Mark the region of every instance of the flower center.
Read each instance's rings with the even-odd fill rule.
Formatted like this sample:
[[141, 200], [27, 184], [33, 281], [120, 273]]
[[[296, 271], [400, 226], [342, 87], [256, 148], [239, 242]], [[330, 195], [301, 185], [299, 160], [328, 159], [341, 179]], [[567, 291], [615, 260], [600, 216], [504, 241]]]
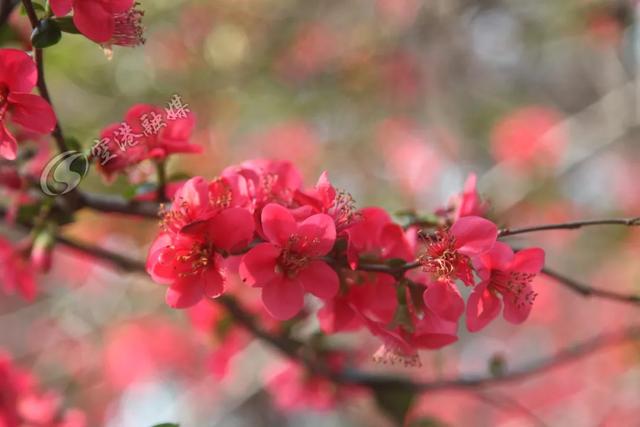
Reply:
[[193, 221], [195, 217], [195, 213], [193, 213], [189, 204], [185, 201], [177, 203], [177, 200], [168, 211], [162, 203], [160, 206], [160, 210], [159, 214], [161, 218], [160, 225], [163, 230], [178, 233], [184, 226]]
[[445, 231], [439, 231], [427, 237], [428, 241], [425, 252], [420, 256], [419, 261], [423, 268], [423, 271], [431, 273], [440, 279], [452, 279], [460, 266], [466, 262], [466, 258], [457, 252], [455, 248], [455, 238]]
[[499, 270], [493, 270], [491, 276], [490, 287], [499, 292], [505, 297], [508, 295], [513, 298], [513, 302], [517, 307], [521, 308], [527, 305], [532, 305], [535, 300], [537, 293], [531, 290], [530, 286], [535, 274], [531, 273], [517, 272], [506, 272]]
[[177, 261], [183, 264], [184, 270], [177, 274], [181, 277], [197, 275], [202, 273], [213, 266], [214, 262], [213, 256], [214, 254], [213, 248], [203, 243], [195, 243], [190, 250], [177, 254], [176, 257]]
[[144, 15], [144, 11], [138, 9], [139, 3], [136, 2], [128, 11], [114, 15], [114, 31], [109, 44], [127, 47], [134, 47], [145, 43], [145, 40], [143, 36], [143, 28], [141, 20]]
[[347, 228], [360, 218], [360, 216], [356, 209], [353, 197], [347, 192], [341, 190], [336, 194], [332, 207], [328, 210], [328, 214], [334, 218], [336, 226], [336, 230], [339, 232]]
[[289, 239], [286, 246], [284, 247], [277, 260], [276, 268], [276, 272], [283, 274], [290, 278], [294, 278], [298, 275], [299, 271], [306, 267], [310, 261], [310, 256], [305, 255], [305, 249], [317, 239], [310, 239], [296, 235], [292, 235]]

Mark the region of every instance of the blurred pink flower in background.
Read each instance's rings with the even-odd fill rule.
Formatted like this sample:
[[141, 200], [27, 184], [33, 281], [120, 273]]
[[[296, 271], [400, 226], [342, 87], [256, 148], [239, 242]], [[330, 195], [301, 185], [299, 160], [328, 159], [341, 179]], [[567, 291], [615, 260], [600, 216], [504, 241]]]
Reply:
[[511, 112], [496, 123], [491, 135], [491, 148], [494, 158], [499, 162], [504, 162], [512, 173], [529, 173], [538, 169], [548, 170], [556, 167], [562, 158], [567, 147], [568, 141], [565, 129], [561, 127], [563, 117], [557, 112], [550, 108], [542, 106], [527, 106]]
[[13, 122], [31, 131], [44, 134], [49, 133], [54, 129], [56, 121], [55, 113], [47, 101], [42, 97], [30, 93], [36, 85], [38, 75], [35, 63], [27, 53], [21, 50], [2, 48], [0, 52], [0, 156], [13, 161], [17, 154], [17, 140], [6, 128], [6, 120], [9, 116]]
[[285, 79], [303, 80], [326, 69], [336, 58], [339, 41], [335, 38], [335, 34], [331, 29], [321, 22], [313, 22], [311, 23], [305, 23], [298, 31], [290, 45], [279, 58], [276, 59], [275, 68], [280, 75]]
[[107, 333], [104, 346], [103, 373], [109, 385], [116, 391], [120, 391], [135, 383], [156, 379], [160, 377], [174, 375], [186, 377], [199, 373], [204, 365], [203, 352], [198, 347], [192, 336], [168, 320], [157, 317], [132, 319], [112, 327]]
[[443, 160], [441, 154], [432, 146], [424, 133], [414, 124], [408, 120], [402, 119], [387, 119], [379, 125], [376, 131], [376, 141], [387, 170], [392, 176], [393, 181], [398, 181], [399, 188], [409, 196], [417, 195], [433, 184], [440, 171]]

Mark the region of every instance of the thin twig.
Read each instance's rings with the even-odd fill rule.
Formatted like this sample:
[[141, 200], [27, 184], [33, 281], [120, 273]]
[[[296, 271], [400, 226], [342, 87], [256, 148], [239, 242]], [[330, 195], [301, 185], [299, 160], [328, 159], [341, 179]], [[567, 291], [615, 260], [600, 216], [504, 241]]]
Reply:
[[542, 273], [547, 276], [553, 279], [559, 283], [580, 294], [586, 297], [597, 297], [636, 305], [640, 305], [640, 295], [624, 294], [592, 287], [547, 268], [543, 268]]
[[153, 218], [157, 219], [160, 207], [159, 203], [143, 201], [128, 201], [121, 197], [108, 195], [90, 193], [86, 192], [80, 192], [80, 203], [82, 207], [86, 207], [97, 211], [111, 213], [120, 213], [128, 215], [149, 218]]
[[532, 232], [552, 230], [559, 230], [563, 229], [570, 230], [589, 226], [612, 225], [635, 226], [640, 226], [640, 217], [636, 217], [632, 218], [609, 219], [595, 220], [590, 220], [569, 222], [553, 224], [548, 224], [518, 228], [504, 228], [499, 231], [499, 237], [502, 237]]
[[[34, 54], [38, 75], [37, 85], [40, 95], [48, 102], [51, 107], [55, 111], [45, 80], [44, 63], [44, 55], [42, 49], [34, 47]], [[60, 124], [56, 114], [56, 120], [55, 127], [52, 133], [60, 152], [64, 152], [69, 150], [66, 144]], [[33, 29], [36, 29], [38, 25], [38, 18], [32, 3], [31, 0], [22, 0], [25, 9], [30, 22]]]

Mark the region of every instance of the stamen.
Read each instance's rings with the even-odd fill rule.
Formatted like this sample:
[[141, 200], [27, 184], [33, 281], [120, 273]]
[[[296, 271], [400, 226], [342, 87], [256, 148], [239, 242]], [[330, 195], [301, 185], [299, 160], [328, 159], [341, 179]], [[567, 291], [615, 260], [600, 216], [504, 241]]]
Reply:
[[465, 259], [455, 250], [455, 238], [445, 231], [440, 230], [425, 237], [428, 243], [425, 252], [419, 257], [419, 261], [423, 267], [423, 271], [431, 273], [440, 279], [452, 279], [461, 263], [465, 263]]
[[114, 15], [114, 31], [112, 37], [107, 44], [108, 46], [117, 45], [117, 46], [132, 47], [138, 46], [145, 43], [145, 38], [143, 37], [144, 29], [141, 22], [145, 12], [138, 8], [140, 4], [136, 2], [128, 11]]
[[331, 207], [328, 211], [328, 214], [334, 218], [336, 226], [338, 232], [347, 228], [354, 223], [359, 220], [361, 216], [359, 212], [357, 212], [354, 199], [348, 192], [342, 190], [338, 190]]
[[393, 366], [397, 365], [401, 365], [407, 368], [418, 368], [423, 366], [417, 352], [410, 354], [405, 354], [400, 348], [387, 344], [383, 344], [374, 354], [372, 358], [375, 363], [387, 365], [388, 364]]

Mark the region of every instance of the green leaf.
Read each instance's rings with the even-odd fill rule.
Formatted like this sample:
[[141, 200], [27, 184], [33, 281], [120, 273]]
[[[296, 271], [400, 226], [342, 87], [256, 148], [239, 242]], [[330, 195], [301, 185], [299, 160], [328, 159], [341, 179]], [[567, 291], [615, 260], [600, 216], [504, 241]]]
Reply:
[[389, 387], [390, 388], [378, 388], [374, 389], [374, 396], [379, 407], [386, 412], [397, 425], [404, 425], [404, 421], [409, 410], [415, 398], [415, 393], [409, 390]]
[[160, 423], [162, 424], [157, 424], [150, 427], [180, 427], [179, 424], [175, 423]]
[[37, 26], [33, 31], [31, 35], [31, 41], [33, 46], [37, 48], [44, 48], [52, 46], [58, 43], [61, 38], [61, 32], [56, 21], [49, 19], [40, 20]]
[[55, 20], [58, 25], [58, 26], [62, 32], [73, 34], [80, 34], [80, 32], [75, 25], [72, 17], [59, 17], [61, 18], [56, 18]]

